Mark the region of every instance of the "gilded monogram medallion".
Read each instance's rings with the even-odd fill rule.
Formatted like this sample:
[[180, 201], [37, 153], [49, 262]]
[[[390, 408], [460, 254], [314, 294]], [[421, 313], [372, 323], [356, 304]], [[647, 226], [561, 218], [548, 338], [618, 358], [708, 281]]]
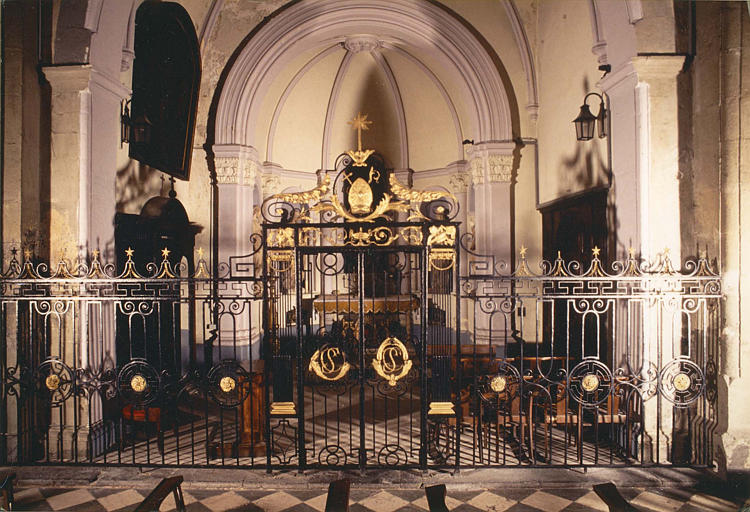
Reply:
[[394, 337], [389, 337], [384, 340], [379, 347], [376, 354], [376, 358], [372, 362], [373, 367], [378, 375], [387, 380], [390, 386], [395, 386], [397, 382], [408, 374], [413, 364], [409, 357], [408, 351], [403, 343], [398, 339]]
[[316, 350], [312, 356], [309, 363], [308, 369], [322, 379], [329, 381], [336, 381], [344, 378], [352, 366], [347, 362], [345, 353], [338, 347], [328, 345], [324, 345]]

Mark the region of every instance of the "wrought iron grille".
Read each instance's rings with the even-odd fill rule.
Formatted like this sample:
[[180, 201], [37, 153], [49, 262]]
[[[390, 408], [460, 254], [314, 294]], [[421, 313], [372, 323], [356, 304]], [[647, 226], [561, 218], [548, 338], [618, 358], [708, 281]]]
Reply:
[[[462, 250], [456, 265], [446, 270], [420, 246], [404, 245], [388, 251], [311, 245], [299, 247], [291, 265], [295, 277], [284, 282], [268, 247], [256, 236], [256, 254], [232, 260], [221, 277], [210, 277], [204, 259], [191, 277], [183, 266], [172, 268], [167, 258], [145, 278], [130, 265], [118, 277], [95, 256], [89, 265], [60, 263], [54, 270], [14, 257], [2, 272], [2, 396], [0, 450], [4, 464], [73, 463], [143, 465], [281, 467], [370, 466], [426, 467], [469, 466], [675, 465], [696, 467], [712, 465], [713, 437], [718, 418], [716, 392], [721, 288], [719, 278], [702, 258], [678, 274], [666, 256], [651, 266], [632, 257], [606, 271], [595, 254], [588, 269], [557, 259], [532, 272], [522, 251], [514, 271], [506, 274], [493, 259]], [[401, 379], [390, 380], [375, 369], [378, 348], [387, 337], [401, 342], [412, 365]], [[377, 273], [410, 281], [406, 288], [390, 289]], [[269, 264], [267, 277], [261, 279], [262, 260]]]
[[60, 262], [54, 269], [33, 262], [29, 252], [0, 269], [2, 406], [0, 410], [0, 455], [3, 464], [98, 464], [286, 468], [335, 467], [421, 467], [645, 465], [711, 466], [717, 417], [717, 375], [721, 282], [703, 257], [676, 272], [667, 253], [651, 264], [630, 256], [605, 268], [595, 247], [588, 267], [558, 258], [532, 271], [522, 248], [514, 268], [470, 250], [471, 234], [460, 235], [455, 199], [447, 192], [414, 190], [401, 184], [376, 154], [359, 149], [341, 159], [333, 183], [327, 174], [313, 191], [272, 196], [262, 205], [264, 223], [252, 237], [253, 254], [234, 258], [211, 276], [201, 253], [194, 268], [171, 261], [165, 248], [160, 264], [137, 269], [129, 249], [123, 271], [101, 263], [96, 252], [88, 263]]

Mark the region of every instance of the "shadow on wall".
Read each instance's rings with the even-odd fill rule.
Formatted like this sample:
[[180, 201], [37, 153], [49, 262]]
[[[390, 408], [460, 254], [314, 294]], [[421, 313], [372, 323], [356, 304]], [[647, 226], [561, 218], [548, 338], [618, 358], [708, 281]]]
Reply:
[[[369, 129], [362, 134], [362, 142], [363, 148], [374, 149], [382, 155], [388, 168], [394, 168], [400, 163], [402, 152], [408, 149], [400, 147], [399, 126], [398, 118], [395, 111], [396, 105], [383, 73], [378, 73], [376, 66], [367, 74], [366, 85], [361, 90], [356, 103], [358, 111], [368, 115], [368, 120], [372, 121]], [[335, 155], [356, 147], [356, 131], [351, 130], [352, 147], [338, 148], [332, 148]], [[358, 112], [352, 112], [348, 119], [353, 118]]]
[[123, 168], [117, 170], [116, 177], [116, 212], [121, 213], [138, 214], [147, 200], [154, 196], [162, 193], [164, 182], [164, 175], [156, 169], [131, 159]]
[[[611, 128], [608, 124], [611, 119], [611, 112], [608, 112], [609, 117], [607, 129], [608, 133], [607, 137], [604, 141], [605, 149], [602, 153], [602, 145], [594, 142], [598, 137], [590, 141], [576, 141], [575, 152], [561, 161], [561, 170], [565, 175], [571, 193], [575, 193], [601, 187], [608, 187], [610, 191], [607, 200], [607, 227], [611, 244], [615, 246], [611, 256], [615, 258], [617, 254], [627, 254], [627, 250], [633, 244], [632, 240], [625, 241], [617, 238], [618, 229], [613, 190], [615, 184], [611, 169], [610, 147]], [[585, 97], [587, 93], [592, 92], [588, 78], [583, 78], [581, 98]], [[598, 115], [598, 105], [593, 102], [591, 106], [593, 115]], [[573, 125], [569, 128], [575, 133]], [[599, 128], [597, 124], [596, 129], [597, 134]]]

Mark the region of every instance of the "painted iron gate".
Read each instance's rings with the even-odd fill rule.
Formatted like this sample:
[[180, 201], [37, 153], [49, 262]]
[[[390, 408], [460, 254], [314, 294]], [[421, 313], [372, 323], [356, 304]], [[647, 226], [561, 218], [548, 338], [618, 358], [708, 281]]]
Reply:
[[[458, 225], [446, 219], [453, 205], [450, 194], [443, 192], [418, 192], [404, 187], [375, 154], [362, 160], [347, 155], [341, 162], [342, 169], [331, 185], [326, 177], [317, 189], [306, 193], [274, 195], [264, 206], [267, 222], [264, 226], [265, 259], [268, 271], [266, 321], [270, 353], [267, 359], [270, 383], [268, 417], [271, 447], [267, 454], [269, 466], [294, 463], [304, 467], [420, 467], [458, 461], [448, 450], [435, 459], [436, 422], [455, 413], [452, 402], [458, 380], [452, 378], [451, 365], [458, 337], [458, 302], [456, 273]], [[425, 206], [417, 217], [412, 205]]]
[[286, 468], [355, 467], [428, 467], [711, 466], [721, 410], [717, 395], [722, 283], [704, 256], [676, 271], [666, 252], [651, 264], [634, 257], [605, 266], [595, 247], [585, 265], [557, 259], [532, 268], [521, 249], [513, 267], [472, 250], [472, 233], [460, 234], [452, 195], [438, 191], [418, 192], [401, 184], [374, 155], [353, 154], [340, 161], [340, 171], [310, 192], [274, 195], [263, 204], [264, 223], [253, 237], [253, 254], [234, 258], [211, 274], [200, 251], [194, 269], [172, 260], [168, 249], [156, 266], [138, 268], [129, 250], [122, 268], [102, 264], [97, 253], [89, 261], [63, 262], [51, 267], [35, 261], [32, 252], [12, 252], [0, 275], [0, 392], [0, 456], [3, 464], [100, 464], [109, 465]]

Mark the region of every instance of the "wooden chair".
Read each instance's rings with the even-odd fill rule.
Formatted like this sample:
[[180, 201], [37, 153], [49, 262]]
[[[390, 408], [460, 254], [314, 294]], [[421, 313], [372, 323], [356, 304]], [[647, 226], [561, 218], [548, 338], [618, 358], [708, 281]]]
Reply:
[[331, 482], [329, 485], [325, 508], [325, 512], [348, 512], [349, 510], [350, 479], [342, 479]]
[[157, 446], [159, 453], [163, 453], [164, 449], [164, 434], [162, 428], [162, 416], [160, 407], [134, 407], [131, 403], [122, 407], [122, 417], [126, 425], [129, 425], [133, 430], [132, 437], [135, 438], [139, 424], [145, 425], [146, 435], [148, 437], [148, 425], [152, 424], [155, 425], [157, 432]]
[[581, 405], [567, 395], [567, 389], [564, 383], [557, 385], [556, 393], [553, 397], [553, 405], [547, 409], [544, 416], [546, 445], [548, 450], [550, 449], [549, 445], [550, 437], [548, 434], [549, 427], [553, 425], [564, 428], [565, 432], [565, 440], [566, 444], [574, 444], [574, 439], [578, 449], [579, 457], [582, 455], [581, 446], [578, 441], [581, 436], [580, 429]]
[[160, 506], [166, 497], [173, 492], [177, 512], [185, 512], [186, 508], [184, 502], [181, 487], [183, 480], [183, 476], [175, 476], [168, 478], [164, 478], [144, 500], [143, 500], [133, 512], [153, 512], [158, 511]]
[[3, 510], [12, 510], [13, 508], [14, 497], [13, 490], [13, 483], [16, 478], [16, 473], [12, 471], [4, 471], [0, 473], [0, 501]]
[[445, 502], [445, 500], [447, 493], [446, 487], [443, 483], [438, 485], [425, 487], [425, 493], [429, 508], [429, 512], [448, 512], [449, 510]]
[[633, 506], [621, 495], [613, 483], [609, 482], [609, 483], [594, 485], [593, 488], [595, 492], [604, 502], [609, 508], [609, 512], [640, 512], [640, 509]]
[[[480, 428], [482, 423], [488, 420], [495, 424], [497, 438], [500, 439], [501, 430], [515, 432], [518, 444], [518, 451], [516, 455], [520, 460], [525, 458], [524, 451], [528, 430], [528, 437], [533, 459], [533, 427], [530, 422], [533, 405], [533, 400], [526, 399], [524, 404], [517, 383], [513, 383], [508, 386], [508, 391], [500, 394], [491, 392], [486, 389], [480, 389], [479, 393], [480, 401]], [[480, 456], [480, 462], [483, 462], [484, 454], [485, 432], [480, 431], [478, 447]], [[495, 456], [499, 459], [499, 441], [496, 445]]]

